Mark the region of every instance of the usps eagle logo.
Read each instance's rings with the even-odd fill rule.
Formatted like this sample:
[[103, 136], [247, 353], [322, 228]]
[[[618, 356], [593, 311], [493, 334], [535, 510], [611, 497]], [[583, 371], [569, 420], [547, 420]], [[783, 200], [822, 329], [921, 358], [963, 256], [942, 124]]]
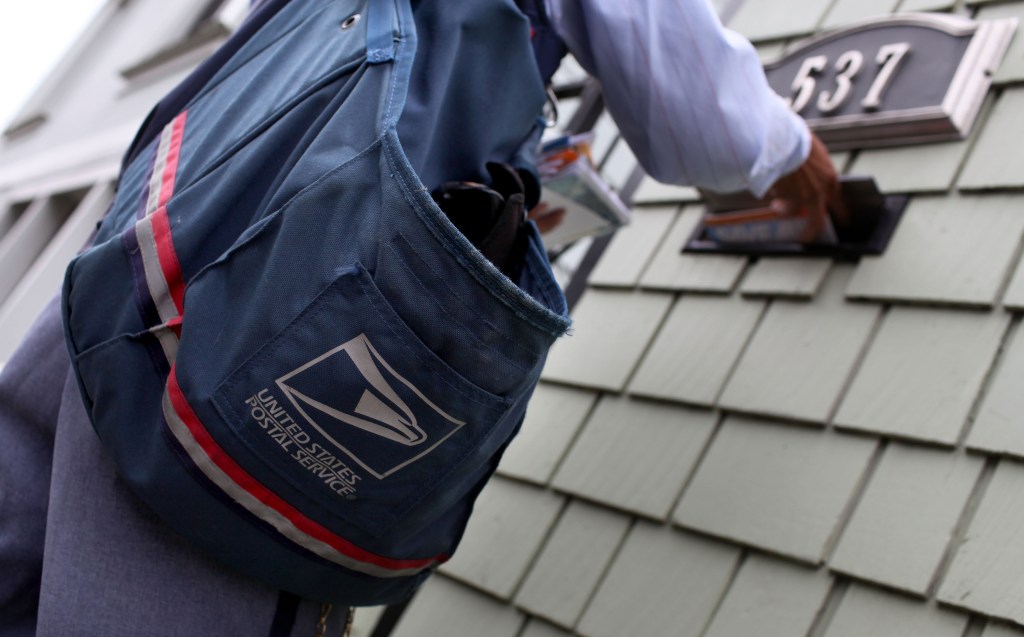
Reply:
[[398, 373], [381, 355], [364, 333], [278, 378], [276, 384], [302, 417], [321, 434], [327, 443], [334, 446], [377, 478], [382, 479], [423, 458], [459, 430], [466, 423], [448, 414], [433, 402], [412, 382]]

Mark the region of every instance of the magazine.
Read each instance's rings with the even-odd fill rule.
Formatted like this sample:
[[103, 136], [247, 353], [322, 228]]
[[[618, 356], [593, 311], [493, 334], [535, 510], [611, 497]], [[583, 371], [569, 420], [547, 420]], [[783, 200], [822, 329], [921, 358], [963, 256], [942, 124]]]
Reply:
[[548, 251], [585, 237], [608, 233], [628, 223], [631, 217], [630, 210], [604, 181], [593, 167], [589, 151], [590, 134], [559, 138], [546, 144], [542, 149], [538, 164], [542, 185], [542, 201], [548, 204], [551, 210], [562, 208], [566, 211], [562, 222], [542, 237]]

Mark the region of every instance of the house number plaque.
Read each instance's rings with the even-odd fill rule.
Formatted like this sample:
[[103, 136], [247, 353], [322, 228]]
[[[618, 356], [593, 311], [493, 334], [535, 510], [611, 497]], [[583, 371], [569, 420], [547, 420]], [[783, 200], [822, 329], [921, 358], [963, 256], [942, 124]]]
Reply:
[[781, 58], [764, 66], [770, 84], [832, 149], [899, 145], [965, 138], [979, 111], [994, 72], [1005, 53], [1018, 22], [1013, 19], [977, 22], [963, 17], [940, 14], [904, 14], [864, 22], [803, 41], [784, 52]]

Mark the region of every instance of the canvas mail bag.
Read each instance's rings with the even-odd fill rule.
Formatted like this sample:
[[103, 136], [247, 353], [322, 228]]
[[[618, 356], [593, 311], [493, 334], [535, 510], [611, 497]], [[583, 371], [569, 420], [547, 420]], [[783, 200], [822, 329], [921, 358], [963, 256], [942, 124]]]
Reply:
[[405, 598], [456, 548], [475, 498], [520, 424], [550, 343], [568, 328], [566, 306], [532, 225], [518, 281], [508, 280], [465, 239], [435, 205], [428, 191], [443, 180], [473, 177], [488, 161], [523, 162], [533, 149], [544, 94], [529, 44], [528, 23], [508, 0], [291, 0], [245, 42], [122, 172], [116, 199], [90, 248], [69, 265], [62, 298], [67, 340], [88, 414], [127, 483], [173, 528], [234, 569], [304, 597], [348, 605], [386, 604]]

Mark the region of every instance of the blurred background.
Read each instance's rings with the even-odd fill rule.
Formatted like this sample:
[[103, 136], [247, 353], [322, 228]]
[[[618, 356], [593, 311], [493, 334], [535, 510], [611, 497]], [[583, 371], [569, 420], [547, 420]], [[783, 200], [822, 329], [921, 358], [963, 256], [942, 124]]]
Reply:
[[0, 7], [0, 79], [3, 83], [3, 89], [0, 93], [0, 126], [6, 126], [14, 116], [18, 107], [23, 103], [82, 31], [103, 4], [103, 0], [35, 0], [31, 2], [6, 3]]

